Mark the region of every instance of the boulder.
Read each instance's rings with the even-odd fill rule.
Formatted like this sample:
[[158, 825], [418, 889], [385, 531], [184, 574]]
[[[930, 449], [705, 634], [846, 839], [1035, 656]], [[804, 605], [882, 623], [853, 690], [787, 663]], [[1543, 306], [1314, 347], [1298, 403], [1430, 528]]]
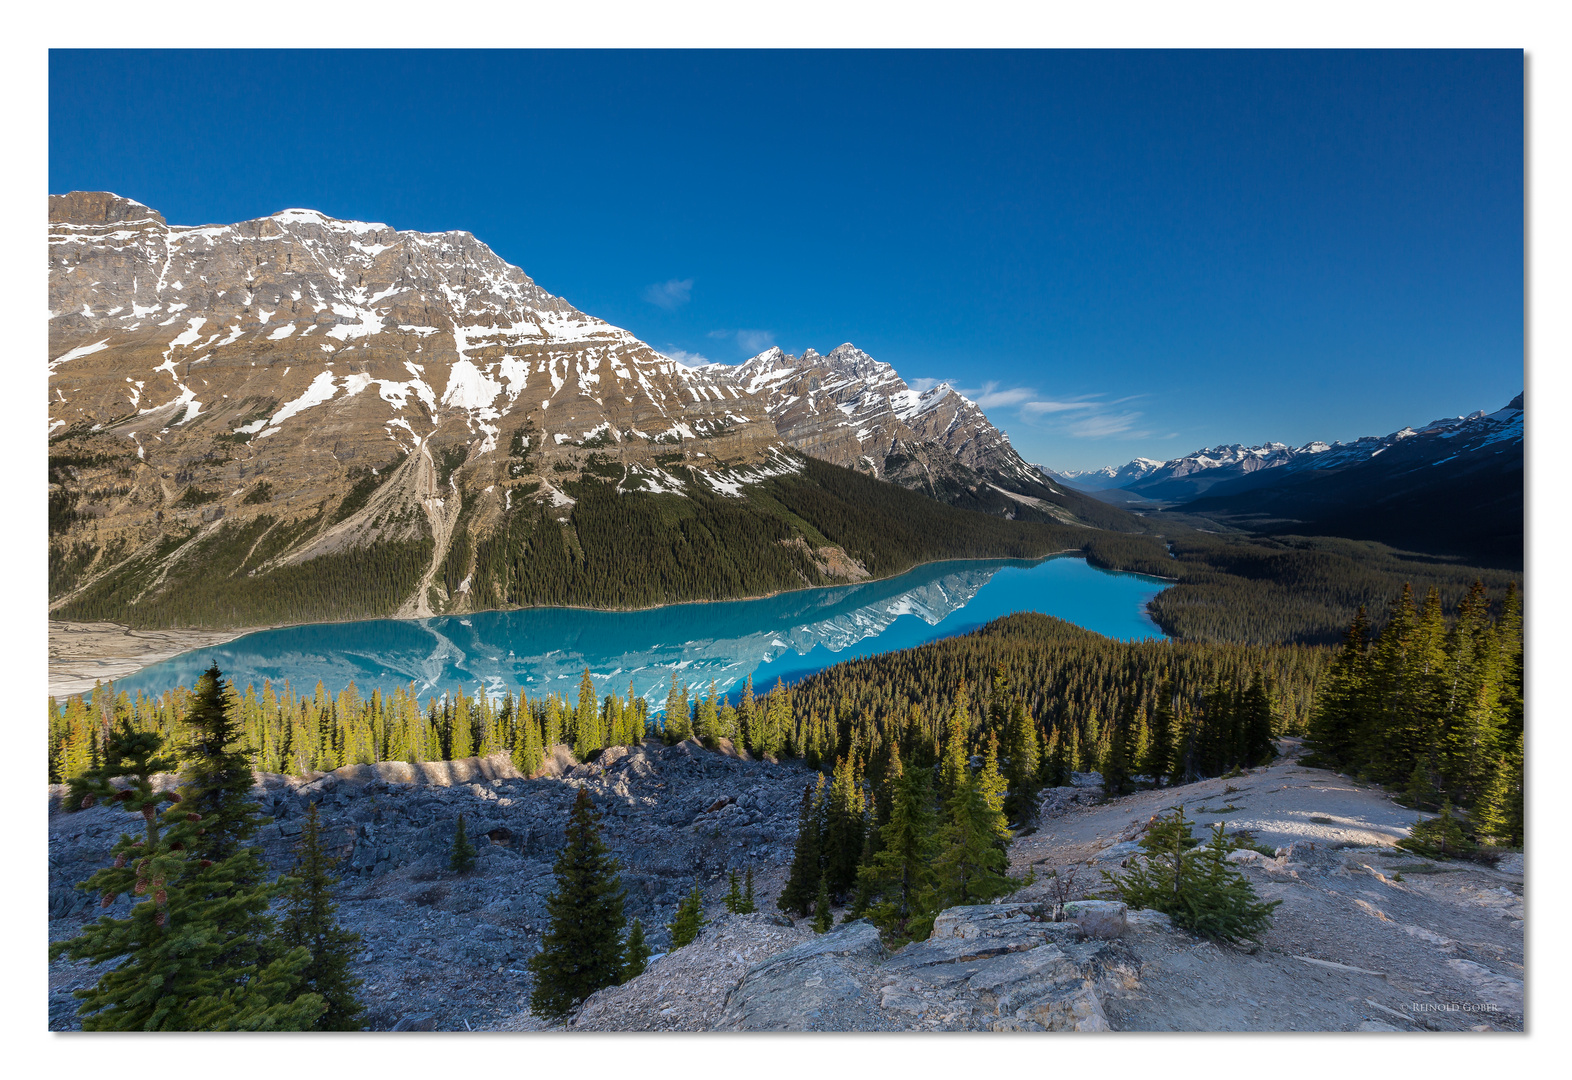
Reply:
[[876, 928], [865, 920], [859, 920], [768, 958], [751, 968], [727, 997], [720, 1027], [725, 1030], [771, 1031], [844, 1030], [868, 1026], [856, 1024], [855, 1016], [876, 1013], [877, 1006], [839, 961], [878, 962], [886, 954]]
[[434, 1013], [422, 1013], [403, 1016], [392, 1028], [391, 1031], [434, 1031], [436, 1027], [436, 1017]]
[[1065, 918], [1075, 923], [1088, 938], [1110, 940], [1119, 937], [1127, 927], [1127, 905], [1120, 901], [1096, 900], [1079, 900], [1065, 904], [1063, 910]]

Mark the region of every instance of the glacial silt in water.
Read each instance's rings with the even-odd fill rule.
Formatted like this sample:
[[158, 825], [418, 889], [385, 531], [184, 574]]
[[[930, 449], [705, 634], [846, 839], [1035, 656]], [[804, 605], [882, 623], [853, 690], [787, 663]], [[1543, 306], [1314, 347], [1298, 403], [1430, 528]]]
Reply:
[[955, 561], [927, 564], [895, 578], [835, 588], [797, 591], [763, 599], [675, 605], [633, 612], [538, 608], [411, 620], [376, 620], [306, 625], [263, 631], [154, 664], [116, 683], [116, 689], [160, 693], [177, 685], [190, 686], [213, 661], [240, 686], [290, 682], [296, 693], [311, 693], [319, 679], [331, 694], [353, 682], [363, 696], [412, 685], [421, 698], [457, 688], [472, 694], [482, 685], [492, 694], [523, 689], [535, 697], [554, 692], [574, 696], [582, 671], [588, 666], [600, 694], [626, 692], [629, 683], [657, 709], [663, 707], [673, 669], [679, 681], [706, 689], [712, 679], [722, 691], [738, 688], [750, 673], [761, 691], [780, 677], [790, 681], [848, 659], [893, 651], [964, 633], [1011, 612], [1032, 611], [1053, 615], [1110, 637], [1131, 641], [1163, 636], [1145, 612], [1145, 604], [1168, 583], [1153, 578], [1097, 570], [1076, 556], [1035, 561]]

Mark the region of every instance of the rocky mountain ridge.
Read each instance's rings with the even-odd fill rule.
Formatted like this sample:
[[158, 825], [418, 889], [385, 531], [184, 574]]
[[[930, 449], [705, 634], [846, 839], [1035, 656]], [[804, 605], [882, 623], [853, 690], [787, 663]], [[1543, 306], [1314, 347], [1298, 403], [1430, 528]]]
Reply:
[[1422, 446], [1432, 453], [1437, 464], [1486, 446], [1505, 443], [1521, 443], [1523, 435], [1523, 394], [1501, 409], [1488, 414], [1481, 410], [1462, 416], [1442, 418], [1418, 428], [1407, 426], [1383, 437], [1366, 436], [1349, 443], [1313, 441], [1297, 448], [1276, 441], [1254, 446], [1227, 444], [1204, 448], [1164, 462], [1139, 457], [1122, 466], [1083, 471], [1042, 471], [1084, 491], [1125, 490], [1156, 500], [1181, 502], [1205, 494], [1213, 487], [1270, 470], [1278, 470], [1260, 482], [1272, 482], [1305, 470], [1326, 472], [1365, 462], [1408, 440], [1420, 440], [1409, 448]]
[[[686, 366], [546, 291], [467, 232], [421, 233], [294, 209], [234, 225], [171, 226], [152, 208], [107, 192], [50, 196], [50, 611], [62, 617], [159, 625], [236, 625], [375, 615], [413, 617], [551, 600], [553, 584], [576, 565], [592, 577], [692, 578], [672, 600], [736, 594], [750, 573], [757, 592], [864, 577], [868, 572], [813, 528], [811, 520], [755, 495], [766, 482], [803, 473], [803, 451], [834, 461], [844, 456], [833, 441], [783, 440], [762, 396], [743, 387], [728, 368]], [[1006, 515], [1082, 523], [1075, 511], [985, 484], [962, 460], [1017, 458], [973, 404], [950, 393], [909, 416], [933, 441], [905, 427], [902, 436], [936, 474], [960, 473], [981, 493], [945, 501]], [[666, 566], [614, 571], [589, 565], [587, 528], [667, 549]], [[836, 370], [863, 371], [871, 409], [885, 365], [838, 350]], [[225, 610], [181, 592], [197, 581], [238, 594]], [[672, 497], [659, 506], [630, 506], [624, 495]], [[1091, 524], [1106, 516], [1093, 501], [1081, 499]]]
[[894, 482], [957, 506], [1030, 519], [1083, 523], [1096, 517], [1098, 511], [1074, 491], [1064, 491], [1016, 453], [1007, 436], [989, 420], [978, 405], [944, 381], [920, 391], [910, 386], [888, 362], [878, 361], [848, 341], [823, 355], [811, 348], [796, 357], [775, 346], [736, 366], [713, 365], [704, 370], [725, 373], [750, 393], [760, 396], [782, 439], [802, 452]]

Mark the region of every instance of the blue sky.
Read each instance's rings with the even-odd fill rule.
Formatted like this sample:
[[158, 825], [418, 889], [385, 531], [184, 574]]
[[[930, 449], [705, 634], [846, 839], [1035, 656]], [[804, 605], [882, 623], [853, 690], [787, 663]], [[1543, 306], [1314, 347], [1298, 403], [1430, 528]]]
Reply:
[[1520, 52], [173, 52], [53, 51], [50, 61], [49, 190], [110, 189], [152, 205], [176, 224], [242, 221], [294, 205], [419, 230], [468, 229], [551, 291], [677, 356], [736, 362], [769, 345], [826, 350], [848, 339], [916, 380], [948, 379], [978, 399], [1028, 459], [1064, 469], [1174, 456], [1215, 442], [1352, 438], [1503, 403], [1523, 387], [1523, 66]]

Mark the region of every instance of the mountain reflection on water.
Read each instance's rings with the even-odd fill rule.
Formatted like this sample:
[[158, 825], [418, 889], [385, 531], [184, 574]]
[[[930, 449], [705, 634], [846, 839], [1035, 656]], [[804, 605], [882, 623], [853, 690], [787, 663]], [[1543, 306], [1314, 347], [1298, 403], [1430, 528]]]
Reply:
[[706, 688], [712, 679], [722, 691], [739, 688], [750, 673], [761, 690], [779, 677], [792, 680], [848, 659], [901, 649], [968, 631], [1014, 611], [1042, 611], [1123, 641], [1162, 636], [1145, 612], [1145, 603], [1166, 584], [1158, 579], [1101, 571], [1072, 556], [1035, 561], [956, 561], [928, 564], [894, 578], [835, 588], [797, 591], [763, 599], [675, 605], [631, 612], [538, 608], [413, 620], [382, 620], [306, 625], [258, 632], [217, 647], [196, 650], [151, 666], [117, 683], [116, 689], [159, 693], [176, 685], [190, 686], [213, 661], [239, 685], [290, 682], [297, 693], [310, 693], [319, 679], [331, 694], [353, 681], [362, 694], [412, 686], [421, 697], [459, 688], [472, 695], [480, 685], [493, 695], [523, 689], [537, 698], [553, 691], [574, 696], [583, 670], [589, 667], [599, 693], [634, 691], [661, 709], [674, 670], [680, 683]]

